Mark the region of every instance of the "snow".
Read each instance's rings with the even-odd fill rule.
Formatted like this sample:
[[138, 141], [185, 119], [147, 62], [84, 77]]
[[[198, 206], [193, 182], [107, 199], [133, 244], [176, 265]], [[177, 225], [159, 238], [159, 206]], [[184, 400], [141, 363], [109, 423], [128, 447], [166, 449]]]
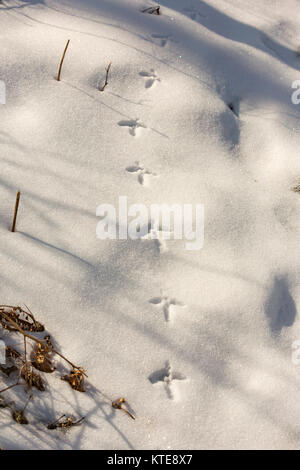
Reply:
[[[292, 363], [292, 343], [300, 338], [300, 323], [296, 308], [300, 300], [298, 247], [300, 195], [290, 190], [300, 181], [300, 107], [291, 103], [292, 83], [300, 77], [300, 60], [296, 53], [300, 44], [299, 1], [255, 0], [160, 0], [3, 0], [0, 5], [0, 79], [6, 83], [6, 105], [1, 104], [0, 249], [1, 304], [27, 305], [46, 326], [62, 353], [87, 369], [90, 386], [86, 395], [74, 392], [54, 374], [49, 379], [49, 391], [37, 395], [28, 410], [32, 418], [28, 426], [17, 425], [5, 409], [0, 415], [0, 447], [13, 449], [298, 449], [300, 436], [299, 367]], [[205, 204], [205, 243], [202, 251], [185, 251], [183, 240], [165, 240], [163, 251], [154, 240], [98, 240], [96, 209], [103, 202], [118, 207], [119, 196], [127, 196], [129, 204]], [[64, 413], [86, 417], [85, 424], [66, 433], [46, 430], [46, 425]], [[124, 396], [136, 414], [136, 421], [111, 407], [110, 401]], [[10, 233], [16, 191], [22, 191], [16, 234]], [[63, 66], [61, 83], [55, 80], [61, 55], [67, 40], [71, 40]], [[141, 8], [160, 4], [162, 15], [141, 14]], [[98, 87], [104, 84], [106, 67], [112, 62], [108, 88], [101, 94]]]

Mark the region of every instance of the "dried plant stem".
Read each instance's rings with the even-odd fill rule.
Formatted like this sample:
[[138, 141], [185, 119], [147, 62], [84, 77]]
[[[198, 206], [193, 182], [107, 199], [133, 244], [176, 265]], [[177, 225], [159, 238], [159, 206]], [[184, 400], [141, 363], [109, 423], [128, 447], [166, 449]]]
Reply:
[[121, 399], [112, 402], [112, 407], [115, 409], [121, 410], [122, 411], [128, 415], [128, 416], [134, 420], [135, 420], [135, 416], [128, 410], [123, 406], [126, 402], [127, 401], [123, 398], [119, 398]]
[[24, 367], [24, 374], [25, 380], [27, 383], [28, 378], [27, 361], [27, 351], [26, 336], [24, 336], [24, 356], [25, 360]]
[[76, 426], [80, 424], [81, 424], [81, 422], [86, 418], [84, 417], [83, 417], [77, 421], [74, 423], [72, 423]]
[[[0, 312], [0, 316], [1, 316], [13, 326], [17, 329], [19, 333], [20, 333], [25, 337], [32, 340], [38, 344], [42, 344], [46, 342], [44, 340], [40, 340], [33, 336], [29, 334], [20, 328], [19, 325], [6, 314], [4, 312]], [[59, 356], [69, 364], [72, 368], [77, 370], [81, 370], [83, 374], [87, 377], [88, 377], [84, 371], [79, 367], [76, 366], [64, 356], [60, 353], [54, 349], [53, 348], [53, 353], [58, 355]]]
[[0, 394], [5, 392], [19, 385], [22, 385], [18, 382], [2, 390], [0, 390]]
[[61, 77], [61, 73], [63, 64], [65, 57], [70, 41], [71, 40], [68, 40], [64, 50], [62, 58], [60, 63], [57, 79], [57, 81], [60, 81]]
[[17, 218], [19, 205], [20, 197], [21, 194], [20, 191], [17, 193], [16, 200], [14, 213], [14, 217], [11, 232], [15, 232]]
[[127, 414], [130, 418], [134, 420], [137, 419], [131, 414], [133, 413], [131, 413], [127, 410], [123, 408], [120, 408], [120, 410]]
[[24, 413], [31, 399], [33, 398], [33, 394], [31, 392], [23, 408], [22, 412]]
[[106, 75], [105, 82], [101, 89], [99, 90], [102, 92], [104, 91], [108, 84], [108, 78], [112, 63], [110, 62], [106, 69]]
[[77, 370], [81, 370], [82, 373], [87, 377], [88, 377], [84, 370], [81, 368], [76, 366], [71, 362], [64, 356], [60, 353], [54, 349], [53, 348], [53, 352], [67, 362], [72, 368]]
[[24, 336], [34, 341], [39, 344], [43, 343], [44, 341], [38, 339], [22, 330], [17, 323], [13, 320], [6, 314], [4, 312], [0, 312], [0, 316], [1, 316], [12, 325]]
[[52, 423], [50, 423], [54, 426], [63, 418], [67, 416], [64, 414], [57, 419], [57, 420]]

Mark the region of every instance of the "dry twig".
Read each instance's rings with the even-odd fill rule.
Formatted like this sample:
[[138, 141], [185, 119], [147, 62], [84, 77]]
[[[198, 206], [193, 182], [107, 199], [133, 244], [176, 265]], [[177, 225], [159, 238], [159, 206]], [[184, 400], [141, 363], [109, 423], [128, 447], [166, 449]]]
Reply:
[[149, 7], [142, 10], [141, 9], [142, 13], [144, 13], [160, 15], [160, 6], [155, 6], [157, 7]]
[[14, 214], [13, 222], [11, 232], [15, 232], [17, 218], [19, 206], [20, 196], [21, 195], [20, 191], [17, 193], [15, 205]]
[[112, 406], [114, 409], [118, 409], [123, 411], [124, 412], [134, 420], [135, 420], [135, 418], [132, 413], [127, 410], [124, 406], [126, 404], [126, 400], [123, 398], [121, 398], [117, 400], [113, 402], [112, 401]]
[[[54, 430], [59, 428], [63, 429], [67, 429], [72, 427], [77, 426], [81, 424], [85, 418], [83, 417], [76, 421], [74, 421], [72, 417], [67, 417], [64, 415], [62, 415], [62, 416], [52, 423], [47, 426], [48, 429], [50, 430]], [[60, 421], [64, 418], [66, 419], [64, 421]]]
[[57, 81], [60, 81], [61, 77], [61, 73], [63, 64], [67, 50], [69, 46], [70, 40], [68, 40], [63, 53], [59, 68], [57, 79]]
[[102, 92], [104, 91], [108, 84], [108, 78], [112, 63], [110, 62], [106, 69], [106, 75], [105, 82], [101, 89], [99, 90]]

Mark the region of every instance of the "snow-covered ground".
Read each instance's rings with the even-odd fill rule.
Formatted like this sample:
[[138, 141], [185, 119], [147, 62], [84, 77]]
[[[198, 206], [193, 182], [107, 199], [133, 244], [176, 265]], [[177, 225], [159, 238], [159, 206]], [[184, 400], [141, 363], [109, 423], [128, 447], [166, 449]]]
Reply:
[[[0, 446], [6, 449], [123, 449], [300, 448], [300, 366], [292, 363], [292, 343], [300, 338], [300, 320], [297, 312], [300, 299], [299, 273], [300, 195], [290, 190], [300, 179], [300, 106], [291, 103], [292, 83], [300, 78], [300, 33], [299, 0], [159, 0], [3, 0], [0, 5], [0, 79], [7, 85], [6, 105], [0, 105], [1, 118], [0, 189], [0, 304], [27, 305], [46, 326], [65, 355], [86, 368], [92, 385], [86, 394], [77, 393], [51, 375], [49, 391], [36, 396], [30, 406], [31, 424], [23, 427], [15, 423], [6, 409], [0, 413]], [[186, 251], [183, 240], [166, 240], [162, 247], [154, 240], [99, 240], [96, 236], [96, 208], [104, 202], [118, 207], [119, 196], [128, 196], [128, 204], [205, 204], [205, 244], [201, 251]], [[64, 413], [87, 418], [85, 424], [66, 433], [47, 430], [44, 425]], [[111, 407], [107, 396], [116, 399], [124, 396], [136, 414], [136, 421]], [[22, 192], [16, 234], [9, 232], [17, 190]], [[63, 66], [61, 83], [55, 80], [61, 55], [67, 40], [71, 40]], [[160, 4], [161, 16], [142, 13], [141, 9]], [[108, 63], [112, 62], [108, 88], [100, 92]], [[142, 171], [129, 171], [137, 163], [151, 174], [138, 178]]]

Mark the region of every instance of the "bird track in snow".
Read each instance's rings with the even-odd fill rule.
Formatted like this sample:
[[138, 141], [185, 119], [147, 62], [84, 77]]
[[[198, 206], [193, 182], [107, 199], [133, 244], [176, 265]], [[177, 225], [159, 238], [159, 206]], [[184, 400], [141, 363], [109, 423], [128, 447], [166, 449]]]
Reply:
[[144, 77], [146, 79], [145, 84], [145, 88], [149, 89], [159, 82], [161, 82], [161, 80], [154, 69], [151, 69], [150, 72], [145, 71], [141, 71], [140, 74], [140, 76]]
[[137, 179], [140, 185], [146, 185], [146, 183], [147, 177], [156, 176], [158, 176], [154, 173], [146, 168], [141, 164], [137, 161], [132, 165], [125, 168], [126, 172], [137, 175]]
[[151, 298], [148, 302], [160, 308], [161, 308], [164, 314], [165, 320], [167, 322], [169, 322], [171, 318], [173, 308], [176, 307], [185, 307], [185, 304], [184, 304], [180, 301], [174, 298], [171, 298], [166, 295], [161, 295], [163, 296]]
[[197, 21], [198, 18], [206, 18], [206, 15], [203, 14], [198, 10], [194, 7], [188, 7], [190, 8], [185, 8], [182, 10], [184, 14], [187, 14], [193, 21]]
[[165, 230], [164, 230], [156, 224], [155, 224], [150, 227], [150, 228], [148, 233], [142, 237], [140, 238], [143, 240], [149, 240], [153, 242], [159, 254], [160, 254], [164, 253], [168, 251], [166, 240], [170, 240], [171, 238], [172, 232]]
[[164, 35], [162, 34], [152, 34], [151, 37], [154, 41], [152, 41], [156, 43], [161, 47], [165, 47], [171, 42], [175, 43], [179, 42], [175, 40], [171, 34]]
[[152, 385], [158, 385], [163, 386], [167, 394], [167, 397], [172, 400], [178, 398], [178, 394], [177, 383], [179, 381], [183, 381], [187, 380], [186, 376], [180, 372], [176, 372], [171, 366], [169, 361], [167, 361], [164, 368], [156, 371], [151, 374], [148, 378]]
[[135, 137], [139, 135], [141, 129], [145, 129], [148, 127], [147, 126], [140, 122], [140, 119], [137, 119], [133, 120], [123, 120], [118, 123], [119, 126], [122, 127], [128, 127], [129, 133], [131, 136]]

